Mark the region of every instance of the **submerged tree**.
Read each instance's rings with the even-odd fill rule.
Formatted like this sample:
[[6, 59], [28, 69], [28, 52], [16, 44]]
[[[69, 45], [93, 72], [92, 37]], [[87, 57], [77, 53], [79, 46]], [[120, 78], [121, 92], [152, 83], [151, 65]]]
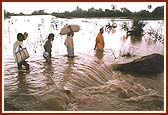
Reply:
[[148, 28], [146, 32], [145, 33], [146, 37], [147, 35], [148, 40], [152, 40], [156, 42], [160, 42], [160, 43], [164, 44], [164, 35], [163, 30], [164, 32], [163, 27], [164, 23], [162, 22], [158, 22], [157, 25], [157, 27], [155, 28], [149, 25], [148, 24], [149, 28], [149, 30]]
[[132, 34], [136, 36], [142, 36], [144, 31], [143, 29], [146, 24], [145, 22], [144, 24], [144, 22], [137, 19], [133, 19], [133, 24], [131, 28], [132, 30]]
[[147, 23], [143, 23], [145, 22], [138, 20], [140, 19], [135, 19], [135, 17], [132, 21], [132, 26], [130, 27], [129, 28], [128, 24], [124, 23], [123, 22], [122, 29], [126, 31], [128, 37], [129, 36], [137, 36], [141, 37], [143, 34], [144, 30], [143, 29], [146, 24]]

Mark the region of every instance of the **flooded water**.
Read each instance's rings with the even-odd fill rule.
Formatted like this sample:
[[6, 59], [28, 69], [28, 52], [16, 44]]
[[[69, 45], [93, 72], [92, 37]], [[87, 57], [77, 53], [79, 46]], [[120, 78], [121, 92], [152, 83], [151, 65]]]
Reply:
[[[158, 53], [164, 55], [164, 45], [159, 42], [154, 41], [150, 39], [146, 39], [150, 36], [143, 36], [141, 41], [133, 41], [130, 37], [126, 38], [126, 32], [120, 29], [124, 21], [125, 22], [131, 25], [131, 20], [121, 19], [99, 18], [92, 18], [66, 19], [58, 18], [48, 15], [44, 16], [17, 16], [4, 20], [3, 31], [3, 80], [4, 110], [7, 111], [112, 111], [164, 111], [164, 73], [153, 75], [137, 75], [127, 74], [111, 70], [111, 64], [124, 63], [152, 53]], [[26, 31], [29, 35], [26, 41], [24, 41], [30, 55], [27, 61], [30, 65], [30, 71], [18, 71], [13, 57], [12, 50], [13, 44], [16, 40], [17, 33]], [[66, 47], [64, 45], [65, 35], [59, 35], [60, 29], [66, 24], [78, 24], [81, 28], [79, 32], [76, 32], [74, 36], [75, 58], [72, 59], [67, 57]], [[100, 28], [104, 26], [109, 22], [113, 22], [117, 23], [117, 28], [110, 30], [104, 32], [105, 48], [103, 55], [97, 55], [95, 50], [93, 50], [95, 44], [95, 40]], [[49, 33], [55, 33], [55, 38], [53, 42], [52, 53], [52, 63], [47, 65], [42, 55], [44, 50], [43, 47], [45, 41]], [[161, 29], [164, 29], [164, 24], [163, 20], [156, 20], [154, 21], [146, 21], [145, 31], [151, 28], [157, 30], [161, 23], [162, 24]], [[130, 51], [134, 56], [129, 58], [120, 56]]]

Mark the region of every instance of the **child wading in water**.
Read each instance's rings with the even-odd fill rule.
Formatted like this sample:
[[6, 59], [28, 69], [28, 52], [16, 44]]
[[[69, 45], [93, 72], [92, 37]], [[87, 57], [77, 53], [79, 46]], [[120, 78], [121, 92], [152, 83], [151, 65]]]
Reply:
[[51, 57], [52, 47], [52, 43], [51, 43], [54, 39], [54, 34], [52, 33], [50, 34], [49, 34], [48, 38], [46, 39], [49, 39], [45, 42], [44, 46], [44, 50], [45, 50], [43, 54], [43, 56], [46, 60], [46, 62], [51, 63]]

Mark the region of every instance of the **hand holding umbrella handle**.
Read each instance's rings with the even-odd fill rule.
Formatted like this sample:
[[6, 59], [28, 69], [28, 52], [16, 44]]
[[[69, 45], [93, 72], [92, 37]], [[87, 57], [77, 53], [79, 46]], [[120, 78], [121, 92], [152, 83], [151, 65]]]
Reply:
[[73, 34], [73, 31], [70, 25], [68, 25], [68, 27]]

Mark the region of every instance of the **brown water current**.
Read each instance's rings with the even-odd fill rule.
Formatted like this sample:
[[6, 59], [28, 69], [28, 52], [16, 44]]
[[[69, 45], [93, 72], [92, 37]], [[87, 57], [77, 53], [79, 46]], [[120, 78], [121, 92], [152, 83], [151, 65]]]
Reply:
[[[59, 19], [51, 16], [40, 16], [35, 18], [30, 16], [31, 17], [16, 17], [5, 21], [5, 27], [4, 31], [6, 39], [4, 39], [3, 64], [3, 89], [4, 111], [112, 111], [163, 111], [165, 102], [164, 97], [164, 73], [152, 75], [141, 75], [125, 73], [112, 70], [112, 64], [115, 64], [129, 62], [140, 57], [154, 53], [159, 53], [164, 55], [164, 49], [163, 44], [155, 43], [148, 41], [143, 36], [142, 41], [131, 41], [131, 37], [125, 38], [123, 33], [118, 26], [115, 32], [104, 32], [106, 46], [103, 54], [99, 55], [93, 50], [96, 36], [99, 29], [102, 25], [110, 21], [110, 19]], [[28, 71], [23, 70], [19, 71], [13, 57], [12, 50], [12, 46], [16, 38], [16, 33], [20, 31], [22, 27], [16, 26], [18, 22], [25, 24], [24, 26], [32, 25], [23, 31], [28, 31], [29, 37], [25, 42], [31, 57], [26, 61], [30, 64], [30, 70]], [[75, 53], [75, 58], [68, 58], [66, 55], [66, 49], [64, 45], [64, 36], [60, 36], [58, 33], [61, 28], [64, 24], [64, 22], [73, 23], [78, 22], [82, 29], [74, 35]], [[41, 35], [43, 39], [50, 32], [55, 32], [56, 37], [53, 43], [52, 58], [51, 57], [52, 63], [50, 64], [46, 63], [42, 55], [43, 49], [41, 42], [36, 41], [36, 37], [40, 39], [39, 35]], [[47, 23], [48, 18], [54, 19], [58, 21], [58, 30], [46, 29], [48, 26]], [[41, 34], [37, 28], [40, 19], [44, 19], [44, 22], [40, 29], [43, 34]], [[127, 52], [130, 52], [136, 56], [130, 57], [122, 57], [121, 55]], [[11, 20], [16, 19], [13, 25], [9, 25]], [[115, 21], [119, 25], [125, 20]], [[23, 19], [31, 21], [23, 23]], [[150, 24], [157, 23], [157, 21], [151, 21]], [[13, 39], [10, 38], [13, 34]], [[89, 23], [83, 20], [87, 20]]]

